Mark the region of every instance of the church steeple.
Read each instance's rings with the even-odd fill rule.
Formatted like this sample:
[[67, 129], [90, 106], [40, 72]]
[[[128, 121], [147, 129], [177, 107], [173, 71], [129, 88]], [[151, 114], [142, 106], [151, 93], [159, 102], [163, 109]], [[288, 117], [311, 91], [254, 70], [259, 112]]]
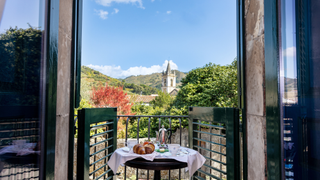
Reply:
[[161, 86], [162, 92], [169, 93], [170, 93], [174, 90], [178, 91], [176, 89], [176, 74], [174, 70], [172, 73], [171, 68], [170, 62], [168, 62], [167, 66], [166, 71], [163, 71], [162, 76], [162, 84]]
[[167, 73], [167, 75], [171, 74], [171, 71], [170, 62], [169, 60], [167, 67], [166, 75]]

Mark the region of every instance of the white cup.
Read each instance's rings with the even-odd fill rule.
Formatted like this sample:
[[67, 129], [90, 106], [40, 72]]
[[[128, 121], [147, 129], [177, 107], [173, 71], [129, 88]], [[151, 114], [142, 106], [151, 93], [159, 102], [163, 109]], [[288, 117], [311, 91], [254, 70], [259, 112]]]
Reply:
[[168, 144], [169, 151], [173, 156], [177, 156], [176, 155], [180, 147], [180, 145], [178, 144]]

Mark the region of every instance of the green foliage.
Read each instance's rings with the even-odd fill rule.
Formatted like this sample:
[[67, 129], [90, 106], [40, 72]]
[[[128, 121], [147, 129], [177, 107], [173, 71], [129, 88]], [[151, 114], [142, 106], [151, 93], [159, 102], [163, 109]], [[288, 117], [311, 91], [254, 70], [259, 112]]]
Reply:
[[173, 97], [170, 96], [170, 94], [162, 92], [163, 91], [158, 91], [158, 95], [155, 99], [150, 102], [151, 105], [155, 107], [158, 107], [167, 109], [171, 105], [173, 101]]
[[[188, 115], [188, 107], [192, 106], [213, 107], [237, 107], [237, 72], [236, 61], [235, 59], [231, 65], [223, 66], [217, 65], [210, 63], [201, 68], [194, 69], [188, 73], [186, 77], [181, 80], [181, 88], [174, 100], [169, 94], [159, 91], [155, 100], [151, 101], [151, 106], [147, 106], [140, 104], [136, 104], [131, 107], [132, 112], [138, 115]], [[132, 138], [137, 138], [138, 118], [133, 118], [129, 120], [128, 136]], [[139, 129], [139, 137], [148, 137], [148, 118], [140, 118]], [[159, 130], [159, 118], [150, 118], [150, 132], [151, 137], [155, 137], [155, 131]], [[139, 88], [135, 87], [133, 83], [124, 83], [123, 80], [118, 82], [127, 90], [131, 89], [131, 91], [139, 91], [143, 88], [150, 87], [142, 84]], [[179, 119], [171, 119], [171, 126], [173, 130], [179, 127]], [[161, 122], [165, 127], [169, 127], [168, 119], [161, 118]], [[188, 125], [188, 119], [182, 119], [182, 127], [186, 128]], [[94, 72], [89, 75], [93, 77]], [[82, 103], [86, 105], [86, 102]]]
[[[90, 104], [88, 100], [84, 99], [81, 99], [79, 106], [79, 107], [74, 109], [75, 118], [79, 119], [78, 118], [77, 116], [78, 114], [78, 110], [80, 110], [84, 108], [94, 108], [94, 106]], [[77, 139], [78, 135], [78, 131], [76, 128], [76, 132], [75, 136]], [[75, 125], [78, 129], [78, 122], [77, 120]], [[102, 129], [98, 130], [102, 132]], [[93, 132], [90, 132], [91, 135]]]
[[140, 84], [142, 85], [138, 85], [131, 83], [126, 83], [125, 80], [119, 80], [105, 75], [97, 71], [85, 66], [82, 66], [81, 69], [81, 97], [90, 101], [91, 92], [93, 87], [105, 86], [107, 82], [109, 86], [118, 87], [123, 87], [124, 91], [128, 93], [129, 94], [138, 94], [147, 95], [156, 94], [158, 90], [155, 88], [146, 85]]
[[36, 28], [30, 27], [26, 29], [18, 29], [17, 27], [6, 30], [5, 33], [0, 34], [0, 79], [1, 77], [0, 86], [0, 92], [14, 92], [11, 94], [6, 94], [0, 95], [1, 105], [17, 105], [32, 106], [37, 105], [39, 101], [40, 69], [41, 52], [42, 36], [42, 31]]
[[80, 103], [78, 108], [76, 108], [74, 114], [77, 115], [78, 114], [78, 110], [80, 110], [84, 108], [94, 108], [94, 106], [90, 104], [88, 100], [84, 99], [81, 99]]
[[[134, 104], [136, 105], [132, 106], [132, 112], [135, 112], [137, 116], [138, 115], [163, 115], [163, 113], [164, 109], [159, 107], [146, 106], [141, 104]], [[129, 122], [128, 135], [128, 136], [132, 138], [136, 138], [137, 136], [137, 129], [138, 123], [137, 125], [138, 119], [139, 118], [131, 118]], [[140, 118], [139, 129], [139, 137], [148, 137], [148, 118]], [[150, 137], [155, 137], [155, 131], [159, 129], [158, 126], [158, 118], [151, 118], [150, 121]]]
[[[188, 115], [188, 107], [192, 106], [213, 107], [237, 107], [237, 75], [236, 58], [231, 65], [223, 66], [217, 65], [210, 63], [201, 68], [197, 68], [189, 72], [185, 78], [181, 81], [182, 83], [180, 91], [174, 100], [166, 93], [159, 92], [159, 96], [155, 100], [151, 102], [152, 106], [146, 106], [139, 104], [132, 107], [132, 112], [134, 112], [138, 115]], [[141, 118], [140, 120], [139, 133], [140, 137], [147, 137], [148, 131], [148, 118]], [[129, 127], [129, 137], [135, 138], [137, 135], [137, 119], [131, 119]], [[158, 124], [158, 118], [150, 118], [151, 122], [150, 127], [151, 137], [155, 137], [155, 131], [159, 129]], [[171, 125], [173, 130], [179, 127], [179, 119], [171, 119], [172, 124]], [[182, 119], [182, 127], [188, 127], [188, 119]], [[167, 127], [169, 127], [168, 119], [162, 119], [161, 123]]]
[[237, 107], [237, 74], [236, 59], [234, 62], [230, 65], [224, 66], [216, 65], [211, 63], [206, 65], [202, 68], [198, 68], [191, 71], [189, 73], [182, 81], [182, 85], [180, 90], [173, 104], [176, 108], [184, 110], [183, 114], [187, 114], [187, 107], [191, 106], [208, 107]]
[[117, 79], [113, 78], [110, 77], [103, 74], [98, 71], [97, 71], [85, 66], [82, 66], [81, 69], [81, 73], [83, 73], [82, 75], [86, 78], [88, 78], [92, 79], [92, 84], [95, 88], [96, 87], [100, 85], [104, 86], [107, 82], [110, 86], [119, 86], [121, 83], [121, 81]]
[[[128, 83], [133, 83], [138, 85], [142, 85], [143, 84], [147, 86], [153, 87], [154, 88], [158, 88], [156, 89], [161, 90], [162, 77], [162, 73], [155, 73], [147, 75], [132, 76], [125, 78], [125, 82]], [[181, 72], [177, 70], [175, 70], [176, 78], [177, 82], [177, 86], [178, 88], [181, 84], [180, 82], [182, 78], [184, 78], [186, 75], [186, 73]]]
[[121, 87], [122, 85], [125, 91], [126, 90], [132, 93], [146, 95], [156, 94], [157, 93], [157, 89], [149, 86], [143, 85], [145, 84], [136, 85], [132, 83], [126, 83], [122, 81]]

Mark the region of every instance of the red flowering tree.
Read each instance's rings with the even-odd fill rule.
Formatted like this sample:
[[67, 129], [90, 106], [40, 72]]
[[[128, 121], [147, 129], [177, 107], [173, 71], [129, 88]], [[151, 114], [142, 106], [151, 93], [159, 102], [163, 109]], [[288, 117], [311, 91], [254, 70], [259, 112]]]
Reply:
[[109, 86], [107, 83], [105, 87], [101, 86], [97, 88], [93, 88], [92, 90], [91, 99], [95, 107], [117, 107], [118, 109], [118, 114], [125, 115], [132, 115], [131, 111], [132, 103], [130, 103], [127, 93], [124, 92], [122, 87], [117, 87]]
[[[105, 87], [101, 86], [97, 88], [93, 87], [91, 97], [92, 102], [95, 107], [117, 107], [117, 114], [120, 115], [135, 115], [131, 112], [132, 102], [131, 104], [127, 95], [128, 94], [123, 91], [123, 87], [117, 87], [109, 86], [107, 83]], [[122, 119], [118, 124], [118, 137], [121, 138], [124, 136], [124, 133], [125, 127]]]

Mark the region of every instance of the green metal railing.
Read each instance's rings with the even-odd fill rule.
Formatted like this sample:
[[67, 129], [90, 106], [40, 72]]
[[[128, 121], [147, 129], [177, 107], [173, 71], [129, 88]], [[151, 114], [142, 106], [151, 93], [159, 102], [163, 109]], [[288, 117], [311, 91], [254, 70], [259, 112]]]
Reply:
[[[128, 129], [129, 121], [137, 121], [137, 141], [139, 141], [140, 134], [140, 124], [147, 121], [148, 125], [148, 139], [152, 138], [151, 132], [152, 128], [151, 127], [151, 123], [158, 123], [157, 130], [159, 129], [163, 123], [168, 123], [170, 130], [173, 121], [179, 121], [179, 128], [181, 129], [182, 124], [182, 120], [188, 118], [188, 116], [183, 116], [161, 115], [117, 115], [117, 122], [122, 118], [126, 120], [125, 141], [125, 145], [127, 145], [128, 135]], [[91, 176], [94, 179], [104, 178], [105, 179], [111, 178], [111, 176], [107, 177], [102, 177], [101, 174], [106, 174], [111, 171], [103, 168], [107, 166], [105, 160], [110, 157], [113, 151], [112, 152], [110, 148], [109, 153], [105, 153], [107, 157], [104, 156], [105, 159], [99, 158], [94, 159], [93, 163], [89, 164], [90, 168], [89, 177]], [[79, 143], [83, 144], [83, 137], [80, 137], [82, 131], [81, 127], [80, 122], [84, 123], [83, 116], [79, 111], [79, 115], [75, 115], [74, 125], [78, 135], [78, 145]], [[97, 130], [103, 128], [107, 124], [100, 121], [100, 124], [95, 123], [91, 123], [90, 130], [91, 128], [91, 134], [90, 139], [94, 137], [103, 135], [104, 132], [97, 132]], [[103, 152], [103, 149], [101, 150], [93, 147], [102, 143], [108, 140], [107, 137], [103, 137], [102, 141], [97, 142], [96, 139], [90, 140], [93, 141], [90, 146], [92, 152], [91, 157], [98, 154]], [[82, 179], [84, 177], [88, 177], [88, 175], [84, 175], [77, 173], [77, 179]], [[81, 160], [77, 160], [77, 167], [82, 166], [84, 160], [80, 159]], [[123, 176], [125, 180], [127, 177], [127, 167], [125, 165]], [[179, 144], [182, 145], [182, 131], [180, 131], [179, 138], [180, 139]], [[77, 159], [81, 158], [82, 155], [79, 154], [79, 148], [83, 148], [78, 146], [78, 152]], [[140, 169], [136, 169], [136, 178], [139, 178], [138, 174]], [[171, 170], [168, 174], [168, 179], [172, 178], [171, 177]], [[147, 172], [147, 180], [150, 176], [149, 170]], [[179, 173], [179, 180], [182, 173], [180, 168]], [[97, 163], [100, 162], [99, 166], [92, 166]], [[94, 173], [97, 172], [100, 171], [99, 176]], [[113, 149], [114, 151], [117, 147], [115, 145]], [[78, 128], [75, 126], [78, 121]], [[104, 161], [102, 166], [100, 161]], [[112, 138], [117, 136], [115, 133]], [[83, 166], [80, 172], [83, 172]], [[171, 142], [171, 137], [168, 141]], [[85, 121], [91, 121], [90, 119]], [[78, 167], [77, 169], [78, 173], [79, 171]], [[109, 172], [104, 172], [108, 170]]]
[[[137, 140], [139, 143], [140, 129], [140, 125], [141, 121], [148, 121], [148, 139], [152, 138], [151, 137], [151, 123], [158, 123], [158, 127], [157, 130], [159, 130], [160, 129], [162, 124], [168, 122], [169, 126], [170, 127], [166, 130], [172, 129], [172, 121], [174, 120], [178, 120], [179, 124], [180, 131], [179, 138], [179, 143], [182, 147], [183, 146], [182, 141], [182, 130], [181, 132], [182, 126], [182, 120], [188, 118], [188, 116], [183, 115], [179, 116], [167, 115], [118, 115], [118, 120], [121, 118], [126, 118], [126, 122], [125, 141], [125, 145], [127, 145], [128, 137], [128, 125], [130, 120], [136, 120], [137, 122]], [[125, 165], [124, 174], [124, 179], [127, 179], [127, 168]], [[139, 179], [139, 169], [136, 169], [136, 179]], [[171, 170], [169, 170], [168, 177], [169, 180], [171, 179]], [[150, 173], [148, 169], [147, 171], [147, 179], [149, 179], [150, 175]], [[180, 180], [181, 178], [181, 169], [179, 169], [179, 173], [178, 176]], [[169, 139], [168, 140], [170, 144], [171, 142], [171, 135]]]
[[[240, 179], [240, 163], [239, 124], [239, 113], [238, 109], [232, 108], [193, 107], [189, 108], [189, 116], [133, 115], [116, 115], [116, 108], [83, 109], [78, 112], [78, 137], [77, 172], [77, 179], [80, 180], [92, 178], [93, 179], [112, 179], [114, 175], [107, 165], [108, 160], [117, 147], [117, 124], [120, 118], [126, 118], [125, 146], [128, 139], [128, 125], [129, 121], [137, 121], [137, 139], [139, 142], [139, 124], [143, 121], [148, 121], [148, 138], [150, 138], [150, 123], [158, 123], [159, 127], [163, 123], [167, 121], [171, 129], [171, 123], [173, 119], [178, 120], [181, 128], [181, 120], [184, 118], [189, 118], [189, 147], [199, 151], [207, 160], [205, 164], [194, 174], [193, 178], [202, 180], [207, 179], [230, 179], [235, 180]], [[123, 178], [126, 179], [127, 168], [125, 166]], [[136, 171], [136, 177], [138, 180], [138, 168]], [[181, 172], [179, 169], [179, 180], [181, 177]], [[149, 171], [147, 171], [147, 179], [149, 179]], [[181, 130], [180, 132], [180, 145], [181, 141]], [[170, 170], [169, 172], [169, 180], [170, 178]]]
[[235, 180], [240, 179], [240, 155], [239, 132], [239, 110], [235, 108], [225, 108], [203, 107], [189, 107], [189, 147], [199, 151], [206, 159], [205, 164], [194, 174], [193, 179], [205, 180], [206, 179], [219, 179], [217, 180], [230, 179]]
[[95, 179], [112, 179], [114, 175], [111, 169], [107, 165], [108, 160], [117, 147], [117, 108], [93, 108], [91, 109], [82, 109], [78, 111], [78, 137], [77, 160], [77, 179], [82, 180]]

